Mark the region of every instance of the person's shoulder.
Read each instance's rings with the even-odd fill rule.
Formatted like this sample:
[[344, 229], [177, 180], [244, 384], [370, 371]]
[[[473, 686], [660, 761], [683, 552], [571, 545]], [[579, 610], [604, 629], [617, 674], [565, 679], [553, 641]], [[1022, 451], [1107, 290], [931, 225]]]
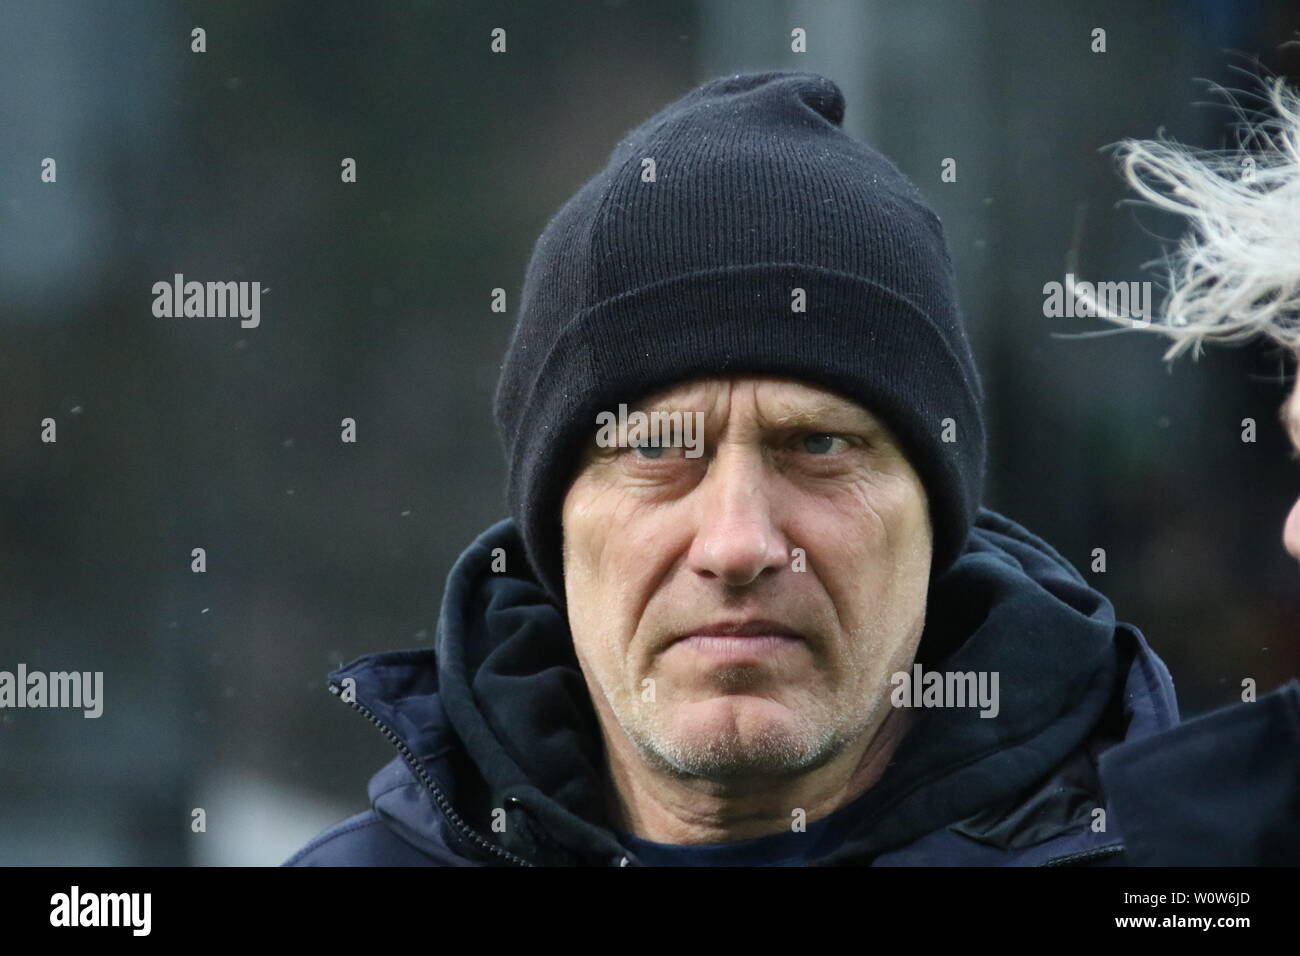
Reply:
[[456, 861], [436, 858], [421, 851], [393, 832], [376, 811], [372, 808], [347, 818], [321, 832], [281, 865], [287, 867], [328, 866], [427, 866], [454, 865]]
[[1145, 865], [1295, 865], [1300, 862], [1300, 683], [1293, 680], [1254, 702], [1240, 703], [1188, 720], [1160, 733], [1117, 746], [1101, 756], [1100, 772], [1130, 858]]

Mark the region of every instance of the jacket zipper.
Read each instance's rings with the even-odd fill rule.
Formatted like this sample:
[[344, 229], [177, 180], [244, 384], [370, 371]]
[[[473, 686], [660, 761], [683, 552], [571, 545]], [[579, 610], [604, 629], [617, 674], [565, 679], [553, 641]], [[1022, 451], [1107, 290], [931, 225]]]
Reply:
[[343, 697], [339, 683], [329, 681], [329, 690], [345, 703], [365, 716], [396, 748], [414, 775], [429, 791], [438, 807], [450, 823], [471, 843], [518, 866], [531, 867], [532, 863], [491, 843], [462, 820], [433, 780], [419, 763], [401, 738], [371, 711], [360, 703]]
[[1054, 866], [1069, 865], [1086, 862], [1122, 853], [1125, 849], [1121, 843], [1116, 845], [1087, 850], [1048, 860], [1038, 866]]

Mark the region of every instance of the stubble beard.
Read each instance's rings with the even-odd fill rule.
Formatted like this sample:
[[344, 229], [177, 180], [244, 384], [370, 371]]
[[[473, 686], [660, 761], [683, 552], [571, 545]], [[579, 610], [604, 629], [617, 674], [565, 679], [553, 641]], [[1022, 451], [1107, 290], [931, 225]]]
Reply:
[[819, 706], [815, 714], [783, 719], [764, 717], [760, 726], [739, 727], [735, 719], [714, 730], [682, 729], [674, 724], [668, 711], [677, 709], [677, 705], [650, 702], [627, 696], [606, 694], [607, 703], [623, 731], [649, 765], [658, 771], [679, 778], [700, 778], [717, 782], [765, 778], [787, 778], [810, 772], [830, 762], [869, 729], [878, 707], [845, 716], [840, 708]]

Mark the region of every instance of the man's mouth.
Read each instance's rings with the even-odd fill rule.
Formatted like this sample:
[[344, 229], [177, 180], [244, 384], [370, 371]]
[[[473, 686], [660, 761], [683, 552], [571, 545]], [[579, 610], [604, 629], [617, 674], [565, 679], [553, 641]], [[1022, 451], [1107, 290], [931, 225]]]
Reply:
[[716, 622], [702, 626], [679, 636], [676, 640], [682, 640], [694, 637], [723, 637], [744, 638], [767, 637], [775, 636], [803, 640], [802, 635], [795, 630], [772, 620], [764, 619], [749, 619]]
[[686, 651], [703, 655], [722, 662], [741, 663], [787, 652], [805, 642], [803, 636], [793, 629], [774, 621], [765, 619], [751, 619], [740, 621], [722, 621], [708, 624], [681, 635], [673, 641], [670, 647], [679, 647]]

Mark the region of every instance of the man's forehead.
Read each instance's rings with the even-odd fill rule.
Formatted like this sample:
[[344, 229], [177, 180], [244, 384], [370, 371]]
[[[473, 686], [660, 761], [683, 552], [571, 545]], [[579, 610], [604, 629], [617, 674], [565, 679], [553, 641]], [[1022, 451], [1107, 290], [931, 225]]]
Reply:
[[631, 408], [646, 411], [701, 411], [707, 414], [723, 412], [739, 398], [746, 403], [752, 402], [763, 416], [772, 418], [779, 424], [787, 421], [793, 423], [830, 416], [874, 421], [875, 417], [865, 408], [851, 399], [816, 386], [793, 380], [774, 378], [738, 378], [697, 380], [673, 386], [630, 404]]

